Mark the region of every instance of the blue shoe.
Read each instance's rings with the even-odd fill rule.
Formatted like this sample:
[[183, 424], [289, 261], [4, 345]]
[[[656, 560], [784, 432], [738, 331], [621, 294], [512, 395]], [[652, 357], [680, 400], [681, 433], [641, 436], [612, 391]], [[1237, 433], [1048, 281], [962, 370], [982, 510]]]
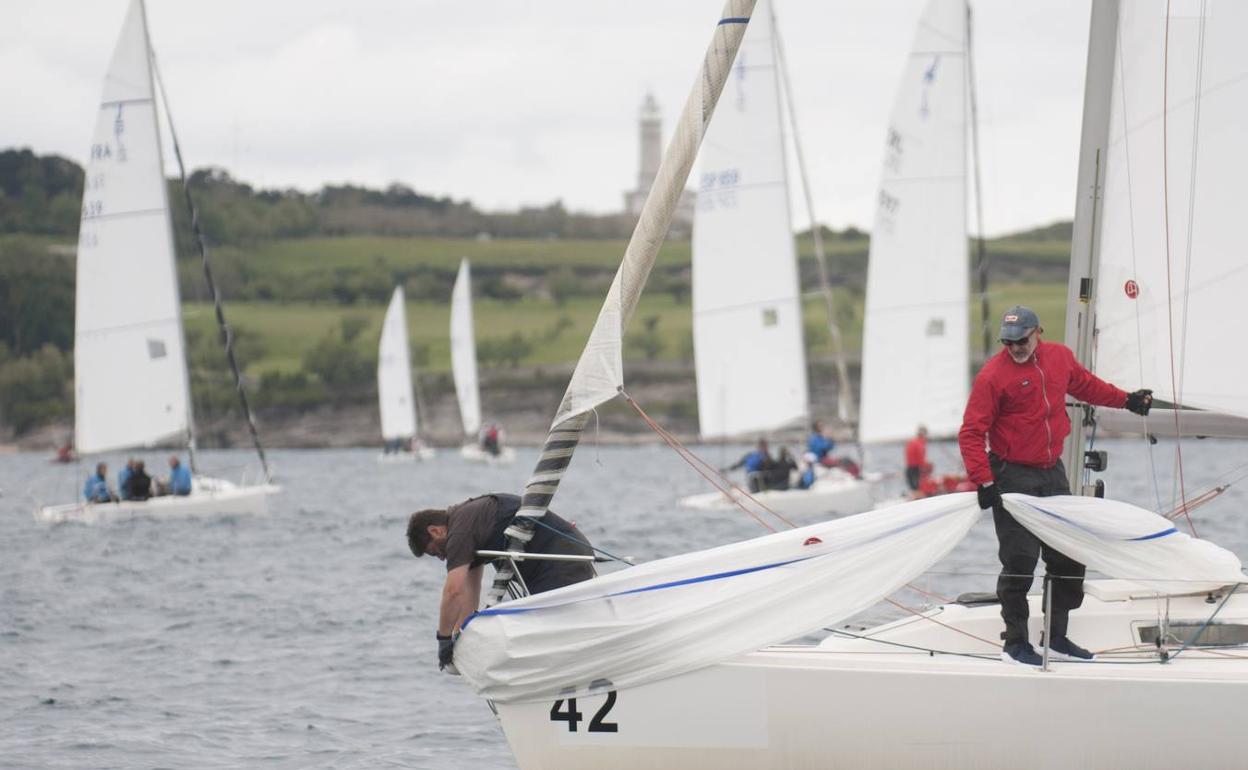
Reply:
[[1074, 643], [1067, 637], [1054, 638], [1049, 648], [1051, 657], [1058, 660], [1075, 661], [1088, 661], [1093, 660], [1094, 654]]
[[1043, 661], [1029, 642], [1025, 641], [1015, 641], [1005, 643], [1001, 657], [1004, 662], [1033, 666], [1041, 666]]

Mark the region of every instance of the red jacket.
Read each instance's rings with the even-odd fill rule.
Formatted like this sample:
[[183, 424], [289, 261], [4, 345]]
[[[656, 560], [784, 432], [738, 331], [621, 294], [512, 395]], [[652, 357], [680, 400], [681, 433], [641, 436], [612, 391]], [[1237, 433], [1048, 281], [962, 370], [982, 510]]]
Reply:
[[905, 463], [906, 467], [917, 467], [921, 468], [926, 465], [926, 439], [918, 436], [916, 436], [909, 441], [905, 447]]
[[993, 480], [986, 449], [1008, 462], [1048, 468], [1060, 461], [1064, 440], [1070, 431], [1070, 422], [1064, 405], [1067, 393], [1088, 404], [1120, 408], [1125, 405], [1127, 393], [1093, 375], [1077, 362], [1071, 350], [1063, 345], [1041, 341], [1029, 361], [1018, 365], [1004, 349], [988, 361], [975, 378], [958, 437], [960, 449], [969, 479], [979, 486]]

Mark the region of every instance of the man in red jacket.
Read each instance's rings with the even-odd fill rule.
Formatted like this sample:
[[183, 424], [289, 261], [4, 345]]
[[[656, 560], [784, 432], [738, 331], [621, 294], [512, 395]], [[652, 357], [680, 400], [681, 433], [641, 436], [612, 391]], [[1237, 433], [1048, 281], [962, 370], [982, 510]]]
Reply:
[[1044, 342], [1037, 315], [1030, 308], [1015, 306], [1004, 315], [999, 335], [1005, 349], [988, 360], [975, 378], [959, 435], [959, 446], [969, 479], [977, 485], [980, 508], [992, 508], [1002, 569], [997, 586], [1005, 628], [1002, 659], [1035, 666], [1043, 661], [1029, 642], [1027, 594], [1038, 558], [1043, 553], [1047, 575], [1053, 577], [1050, 652], [1056, 657], [1090, 660], [1092, 654], [1067, 639], [1068, 613], [1082, 604], [1084, 566], [1038, 540], [1003, 508], [1001, 493], [1018, 492], [1038, 496], [1071, 494], [1061, 457], [1064, 441], [1071, 427], [1064, 403], [1067, 394], [1092, 405], [1127, 409], [1145, 416], [1151, 407], [1151, 390], [1139, 390], [1130, 394], [1094, 376], [1076, 361], [1072, 350], [1060, 344]]

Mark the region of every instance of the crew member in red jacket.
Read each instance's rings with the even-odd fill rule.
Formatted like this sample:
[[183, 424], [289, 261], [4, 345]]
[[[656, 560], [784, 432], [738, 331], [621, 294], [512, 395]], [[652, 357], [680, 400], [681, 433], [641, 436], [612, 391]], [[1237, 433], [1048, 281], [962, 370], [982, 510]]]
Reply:
[[913, 499], [925, 496], [921, 491], [921, 481], [930, 474], [932, 467], [927, 461], [926, 457], [927, 437], [927, 428], [921, 424], [917, 430], [916, 434], [905, 446], [904, 452], [905, 458], [905, 478]]
[[988, 360], [975, 378], [959, 435], [959, 446], [969, 479], [977, 485], [980, 508], [992, 508], [1002, 567], [997, 586], [1005, 628], [1002, 659], [1038, 666], [1043, 661], [1029, 642], [1027, 594], [1038, 558], [1043, 553], [1047, 575], [1053, 576], [1050, 653], [1070, 659], [1090, 659], [1093, 655], [1067, 638], [1068, 613], [1082, 604], [1084, 566], [1038, 540], [1003, 508], [1001, 493], [1018, 492], [1038, 496], [1071, 494], [1061, 457], [1064, 441], [1071, 428], [1065, 405], [1066, 394], [1093, 405], [1126, 409], [1145, 416], [1152, 404], [1151, 390], [1138, 390], [1129, 394], [1097, 378], [1078, 363], [1069, 347], [1041, 340], [1043, 329], [1034, 310], [1016, 305], [1004, 315], [999, 334], [1004, 349]]

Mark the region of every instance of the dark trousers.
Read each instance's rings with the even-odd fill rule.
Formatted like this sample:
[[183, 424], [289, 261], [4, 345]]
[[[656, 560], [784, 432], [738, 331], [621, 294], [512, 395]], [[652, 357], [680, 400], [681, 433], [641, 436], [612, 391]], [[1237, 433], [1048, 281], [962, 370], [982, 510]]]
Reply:
[[[1033, 575], [1039, 556], [1043, 556], [1047, 576], [1051, 576], [1052, 608], [1051, 628], [1053, 637], [1059, 639], [1066, 636], [1069, 612], [1082, 604], [1085, 566], [1043, 543], [1014, 519], [1003, 507], [997, 506], [993, 511], [1002, 571], [997, 584], [997, 593], [1005, 626], [1003, 637], [1006, 643], [1028, 640], [1027, 624], [1029, 615], [1027, 593], [1033, 582]], [[1060, 460], [1051, 469], [1008, 463], [991, 456], [991, 468], [1001, 493], [1015, 492], [1038, 496], [1066, 495], [1070, 493], [1064, 465]]]

